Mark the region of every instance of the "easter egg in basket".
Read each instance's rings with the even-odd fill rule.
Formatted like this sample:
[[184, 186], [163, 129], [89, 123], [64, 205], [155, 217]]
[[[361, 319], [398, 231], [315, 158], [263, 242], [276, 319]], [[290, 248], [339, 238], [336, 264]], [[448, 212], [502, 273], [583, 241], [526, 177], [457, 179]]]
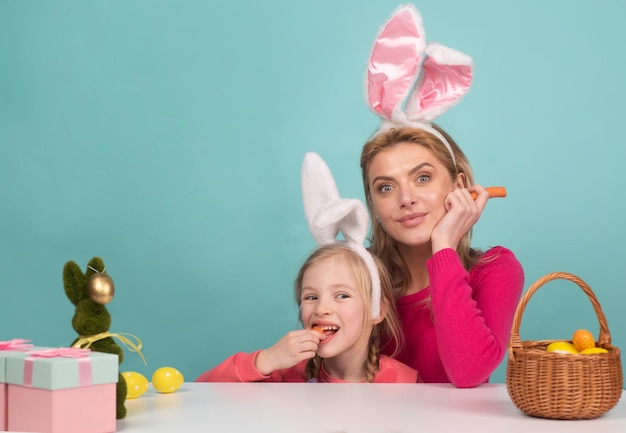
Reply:
[[584, 329], [579, 329], [574, 332], [572, 339], [572, 342], [574, 346], [579, 352], [589, 348], [594, 348], [596, 345], [595, 340], [592, 334], [588, 330]]

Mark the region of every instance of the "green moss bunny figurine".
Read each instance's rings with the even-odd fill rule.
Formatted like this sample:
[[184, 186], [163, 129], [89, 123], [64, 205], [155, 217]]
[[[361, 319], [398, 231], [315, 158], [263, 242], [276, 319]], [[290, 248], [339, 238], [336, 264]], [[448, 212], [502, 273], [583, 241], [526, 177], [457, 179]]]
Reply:
[[[85, 274], [74, 261], [68, 261], [65, 265], [63, 271], [63, 282], [66, 295], [75, 306], [75, 311], [72, 321], [72, 326], [79, 336], [72, 342], [71, 347], [81, 347], [104, 353], [117, 354], [119, 358], [118, 364], [123, 363], [124, 355], [123, 347], [119, 346], [108, 332], [111, 324], [111, 317], [105, 305], [111, 300], [114, 294], [113, 280], [105, 273], [105, 266], [103, 260], [98, 257], [93, 257], [88, 263]], [[116, 419], [123, 419], [126, 415], [125, 401], [127, 394], [127, 384], [121, 373], [118, 373], [116, 404]]]

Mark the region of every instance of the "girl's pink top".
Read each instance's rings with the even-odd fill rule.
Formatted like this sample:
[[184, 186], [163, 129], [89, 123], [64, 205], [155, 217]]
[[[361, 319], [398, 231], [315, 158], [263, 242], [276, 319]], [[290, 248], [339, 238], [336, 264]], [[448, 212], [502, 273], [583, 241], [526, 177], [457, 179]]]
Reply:
[[[514, 314], [523, 289], [524, 277], [522, 266], [510, 250], [502, 247], [494, 247], [485, 252], [479, 263], [469, 273], [464, 269], [457, 253], [452, 249], [441, 250], [432, 256], [427, 263], [430, 280], [430, 286], [416, 293], [401, 297], [397, 303], [398, 310], [405, 339], [404, 347], [396, 358], [420, 372], [420, 382], [451, 383], [458, 387], [472, 387], [488, 381], [491, 374], [498, 366], [506, 353]], [[389, 353], [394, 347], [388, 347], [384, 352]], [[430, 295], [430, 306], [425, 301]]]
[[[229, 357], [222, 363], [200, 375], [195, 382], [305, 382], [305, 370], [306, 360], [290, 368], [276, 371], [269, 375], [263, 375], [255, 368], [254, 361], [260, 350], [252, 353], [238, 353]], [[374, 383], [415, 383], [419, 379], [416, 371], [402, 363], [385, 355], [380, 356], [379, 369], [374, 378]], [[345, 381], [330, 376], [322, 367], [316, 381], [322, 383], [345, 383]]]

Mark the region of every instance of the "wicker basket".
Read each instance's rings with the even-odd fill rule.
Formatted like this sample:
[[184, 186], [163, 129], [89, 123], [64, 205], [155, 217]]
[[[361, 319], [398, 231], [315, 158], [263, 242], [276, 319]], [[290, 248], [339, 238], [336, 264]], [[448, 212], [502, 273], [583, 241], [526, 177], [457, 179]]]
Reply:
[[[610, 344], [611, 338], [605, 316], [591, 288], [579, 278], [571, 274], [560, 272], [548, 274], [536, 281], [527, 291], [522, 298], [515, 313], [510, 340], [506, 378], [507, 391], [514, 404], [522, 411], [531, 416], [555, 419], [592, 419], [604, 414], [617, 404], [622, 394], [623, 380], [619, 349]], [[558, 340], [530, 341], [521, 341], [519, 334], [521, 318], [527, 303], [533, 294], [544, 284], [555, 279], [564, 279], [576, 283], [585, 293], [591, 302], [599, 321], [600, 331], [596, 345], [607, 350], [609, 354], [573, 355], [545, 351], [548, 344]]]

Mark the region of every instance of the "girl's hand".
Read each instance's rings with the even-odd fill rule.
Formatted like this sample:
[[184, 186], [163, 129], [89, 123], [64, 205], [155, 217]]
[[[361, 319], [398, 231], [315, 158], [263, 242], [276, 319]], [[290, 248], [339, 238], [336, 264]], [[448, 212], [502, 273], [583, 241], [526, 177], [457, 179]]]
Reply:
[[270, 375], [273, 371], [292, 367], [302, 361], [314, 357], [318, 348], [319, 342], [325, 338], [324, 334], [310, 329], [290, 331], [271, 347], [261, 351], [255, 359], [255, 366], [260, 373], [264, 375]]
[[[443, 249], [448, 248], [456, 249], [461, 239], [474, 225], [478, 221], [485, 206], [489, 198], [489, 193], [481, 186], [477, 184], [469, 188], [458, 188], [448, 194], [444, 201], [444, 205], [447, 212], [433, 230], [431, 237], [432, 248], [433, 254]], [[473, 190], [477, 195], [475, 201], [470, 194]]]

